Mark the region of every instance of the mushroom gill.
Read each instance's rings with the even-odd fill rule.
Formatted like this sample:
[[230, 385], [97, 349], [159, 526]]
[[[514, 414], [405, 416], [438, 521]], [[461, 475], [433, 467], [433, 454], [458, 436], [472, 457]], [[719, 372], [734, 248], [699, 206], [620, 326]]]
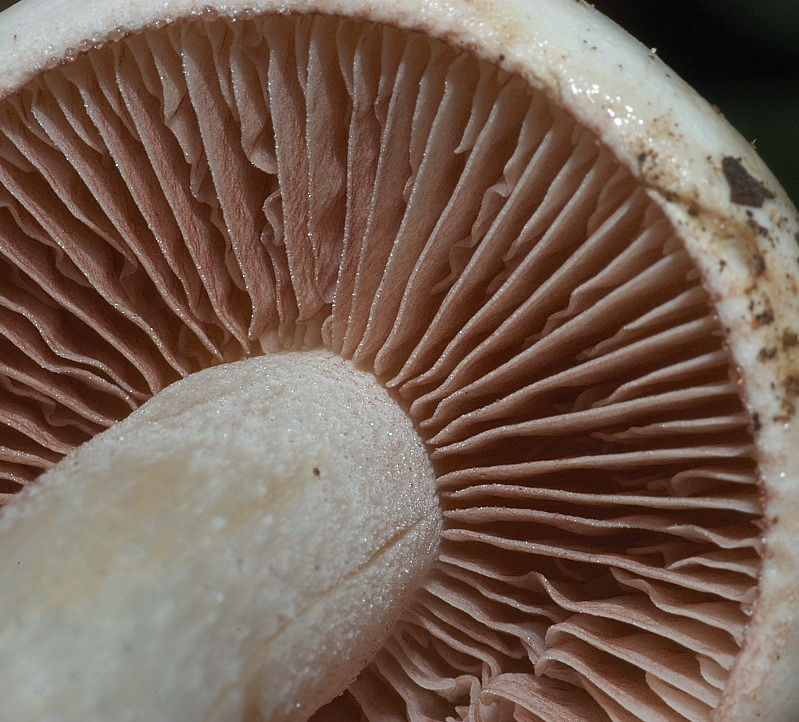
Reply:
[[557, 98], [486, 58], [413, 30], [337, 16], [205, 12], [88, 46], [33, 78], [0, 103], [0, 383], [3, 389], [0, 470], [5, 501], [69, 453], [182, 378], [241, 359], [324, 348], [374, 375], [413, 422], [434, 466], [443, 526], [437, 556], [381, 648], [343, 693], [317, 712], [313, 720], [708, 720], [723, 700], [756, 601], [763, 527], [754, 444], [736, 367], [698, 262], [646, 183], [588, 126], [577, 121]]

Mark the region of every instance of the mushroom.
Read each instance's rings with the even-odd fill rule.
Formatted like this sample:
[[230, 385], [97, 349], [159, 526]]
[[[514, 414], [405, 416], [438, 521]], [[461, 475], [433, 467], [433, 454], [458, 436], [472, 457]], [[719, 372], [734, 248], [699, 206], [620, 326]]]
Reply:
[[799, 703], [790, 674], [799, 661], [795, 626], [797, 397], [799, 393], [798, 213], [747, 143], [652, 54], [583, 2], [552, 0], [486, 2], [270, 0], [210, 5], [181, 0], [124, 3], [21, 0], [0, 21], [0, 316], [3, 513], [0, 522], [0, 693], [8, 719], [533, 720], [784, 720]]

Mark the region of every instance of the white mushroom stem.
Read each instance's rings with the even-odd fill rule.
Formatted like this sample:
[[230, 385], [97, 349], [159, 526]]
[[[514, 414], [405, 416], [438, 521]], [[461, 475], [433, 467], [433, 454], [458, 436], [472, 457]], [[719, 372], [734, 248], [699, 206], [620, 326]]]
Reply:
[[77, 450], [10, 506], [1, 518], [0, 687], [4, 720], [45, 722], [49, 720], [301, 720], [342, 691], [376, 652], [424, 576], [437, 547], [441, 524], [429, 459], [409, 419], [374, 378], [324, 351], [257, 358], [200, 372], [162, 391], [126, 420]]

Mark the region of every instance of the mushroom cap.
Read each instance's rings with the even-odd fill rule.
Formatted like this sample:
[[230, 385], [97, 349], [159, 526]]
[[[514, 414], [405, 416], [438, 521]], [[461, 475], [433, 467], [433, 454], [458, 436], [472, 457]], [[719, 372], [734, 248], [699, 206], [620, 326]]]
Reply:
[[[46, 71], [97, 47], [179, 19], [244, 21], [256, 16], [311, 14], [385, 25], [419, 33], [466, 52], [522, 81], [599, 142], [640, 186], [687, 250], [723, 328], [742, 402], [750, 418], [763, 506], [763, 547], [755, 604], [743, 647], [732, 670], [717, 715], [724, 719], [782, 719], [799, 705], [799, 694], [789, 682], [799, 657], [794, 618], [795, 539], [799, 517], [795, 492], [797, 435], [794, 404], [799, 391], [799, 344], [796, 340], [799, 217], [779, 185], [744, 139], [651, 53], [583, 2], [550, 0], [489, 2], [408, 0], [400, 6], [384, 2], [255, 2], [218, 5], [182, 1], [122, 3], [24, 0], [4, 13], [0, 31], [1, 93], [7, 98]], [[390, 383], [397, 368], [384, 358], [385, 372], [376, 371]], [[451, 471], [435, 443], [443, 479]], [[456, 432], [444, 446], [461, 443]], [[40, 23], [46, 12], [57, 24]], [[433, 424], [432, 439], [444, 428]], [[455, 493], [468, 493], [454, 482]]]

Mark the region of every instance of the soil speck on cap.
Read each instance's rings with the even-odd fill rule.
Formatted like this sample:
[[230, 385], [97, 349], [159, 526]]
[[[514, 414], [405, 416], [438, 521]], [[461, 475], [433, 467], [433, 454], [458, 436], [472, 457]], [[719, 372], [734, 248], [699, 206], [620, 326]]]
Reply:
[[736, 204], [761, 208], [766, 199], [774, 198], [774, 194], [765, 187], [763, 183], [752, 176], [743, 166], [740, 158], [735, 158], [727, 156], [722, 159], [722, 170], [730, 189], [730, 201]]
[[789, 330], [785, 330], [783, 334], [782, 340], [783, 348], [787, 350], [787, 349], [796, 347], [799, 343], [799, 336], [793, 331]]

